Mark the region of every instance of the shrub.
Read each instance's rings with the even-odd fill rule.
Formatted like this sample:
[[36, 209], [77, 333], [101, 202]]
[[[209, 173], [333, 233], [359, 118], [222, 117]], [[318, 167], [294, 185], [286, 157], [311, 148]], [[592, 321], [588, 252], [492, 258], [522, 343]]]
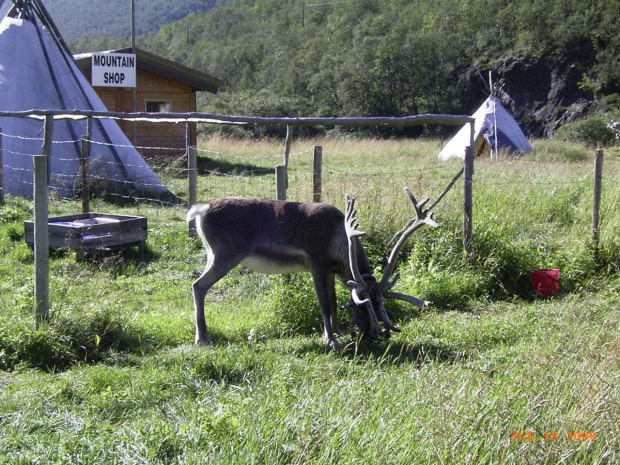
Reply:
[[539, 161], [548, 162], [556, 161], [559, 162], [579, 162], [587, 160], [592, 157], [592, 151], [582, 145], [573, 144], [566, 141], [554, 140], [539, 140], [534, 142], [534, 152], [528, 158]]
[[0, 370], [11, 370], [19, 366], [42, 369], [53, 372], [65, 370], [76, 364], [83, 363], [97, 363], [107, 360], [116, 352], [131, 352], [133, 348], [139, 352], [150, 342], [123, 318], [109, 310], [96, 311], [79, 315], [56, 316], [38, 329], [34, 328], [31, 322], [21, 320], [17, 322], [18, 328], [15, 328], [15, 319], [10, 325], [0, 321]]
[[595, 146], [599, 142], [604, 145], [609, 145], [614, 143], [616, 134], [613, 130], [607, 127], [607, 123], [603, 117], [599, 116], [595, 116], [573, 122], [560, 127], [556, 133], [556, 139], [572, 142], [579, 142], [584, 143], [590, 146]]

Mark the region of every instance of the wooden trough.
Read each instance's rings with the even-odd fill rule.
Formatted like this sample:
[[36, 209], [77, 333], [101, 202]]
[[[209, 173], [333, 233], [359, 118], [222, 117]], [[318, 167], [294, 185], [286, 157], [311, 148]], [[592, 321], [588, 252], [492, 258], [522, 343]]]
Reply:
[[[80, 257], [87, 253], [93, 252], [97, 250], [118, 250], [139, 245], [143, 253], [147, 234], [147, 218], [136, 216], [90, 212], [79, 214], [49, 218], [48, 224], [49, 232], [49, 247], [53, 249], [70, 249], [77, 250]], [[34, 220], [28, 220], [24, 222], [25, 234], [25, 240], [30, 247], [34, 248]]]

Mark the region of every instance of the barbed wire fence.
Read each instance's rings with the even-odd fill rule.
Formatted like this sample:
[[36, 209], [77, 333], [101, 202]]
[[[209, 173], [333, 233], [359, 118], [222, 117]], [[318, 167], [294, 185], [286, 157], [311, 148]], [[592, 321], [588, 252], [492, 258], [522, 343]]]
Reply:
[[[178, 148], [154, 147], [138, 147], [139, 151], [152, 150], [170, 154], [156, 172], [165, 188], [181, 200], [176, 202], [136, 194], [130, 191], [107, 192], [108, 197], [119, 202], [118, 212], [149, 216], [150, 222], [169, 221], [169, 211], [178, 219], [183, 220], [188, 206], [197, 201], [201, 203], [220, 196], [278, 197], [276, 173], [287, 158], [287, 185], [285, 196], [290, 200], [311, 202], [316, 199], [316, 147], [304, 147], [288, 153], [231, 153], [211, 149], [208, 145], [199, 147], [188, 147], [185, 154], [180, 154]], [[427, 162], [421, 167], [406, 158], [402, 164], [395, 160], [385, 160], [380, 169], [368, 170], [368, 163], [349, 153], [330, 152], [323, 150], [321, 162], [321, 200], [342, 206], [344, 194], [349, 193], [358, 198], [361, 219], [370, 229], [384, 227], [387, 222], [395, 232], [405, 219], [393, 205], [403, 205], [406, 201], [401, 188], [406, 185], [414, 192], [436, 198], [453, 178], [459, 166], [453, 163]], [[36, 265], [34, 276], [24, 277], [23, 269], [15, 274], [15, 262], [0, 262], [0, 275], [10, 278], [13, 274], [20, 277], [10, 285], [19, 292], [3, 296], [3, 306], [25, 306], [28, 300], [22, 296], [29, 293], [31, 303], [33, 286], [37, 305], [39, 320], [45, 319], [49, 311], [50, 286], [48, 269]], [[164, 308], [192, 302], [190, 286], [178, 286], [178, 273], [171, 270], [170, 281], [176, 292], [154, 302]], [[44, 193], [51, 217], [79, 207], [75, 200], [63, 198], [60, 193], [48, 188], [47, 178]], [[463, 213], [463, 193], [468, 185], [466, 180], [462, 188], [451, 193], [442, 203], [442, 216], [450, 217], [455, 224]], [[143, 299], [137, 294], [150, 292], [142, 282], [137, 290], [128, 292], [124, 298], [125, 305], [138, 311]], [[503, 177], [486, 178], [479, 185], [481, 191], [489, 192], [503, 183], [512, 182], [514, 174], [507, 174]], [[530, 178], [529, 182], [536, 183], [543, 192], [573, 185], [576, 177], [567, 178], [565, 186], [545, 185], [543, 181]], [[476, 196], [476, 208], [487, 209], [495, 200], [494, 195]], [[90, 173], [89, 184], [105, 183], [106, 177], [104, 168], [102, 174]], [[112, 205], [92, 196], [91, 211], [97, 211], [102, 205], [109, 209]], [[62, 298], [62, 294], [69, 291], [52, 284], [52, 299]], [[95, 289], [84, 289], [85, 298], [97, 301], [99, 291]], [[30, 188], [35, 191], [35, 170], [26, 169]], [[483, 160], [478, 163], [480, 170], [494, 169], [496, 165]], [[49, 249], [45, 243], [39, 247], [44, 262]], [[197, 179], [194, 194], [189, 182], [193, 175]], [[28, 153], [23, 155], [35, 159], [46, 154]], [[279, 124], [291, 124], [291, 119], [279, 119]], [[590, 182], [591, 174], [583, 174], [580, 178]], [[62, 141], [57, 144], [76, 144], [81, 141]], [[111, 287], [120, 285], [113, 280], [104, 284]], [[45, 146], [45, 135], [35, 140]], [[193, 165], [189, 160], [193, 151], [196, 159]], [[47, 282], [40, 283], [41, 275], [47, 275]], [[3, 138], [16, 136], [0, 132]], [[464, 246], [467, 247], [467, 233], [464, 233]], [[194, 116], [183, 115], [185, 122]], [[598, 226], [593, 225], [593, 231], [598, 232]], [[159, 228], [166, 228], [166, 224], [160, 224]], [[44, 289], [37, 292], [37, 285]], [[35, 202], [35, 218], [38, 210]]]
[[[422, 115], [400, 118], [259, 118], [190, 113], [184, 114], [128, 114], [113, 112], [33, 110], [24, 112], [1, 112], [0, 117], [35, 118], [43, 121], [42, 154], [21, 154], [32, 158], [33, 168], [32, 177], [33, 181], [34, 215], [32, 238], [35, 268], [34, 279], [34, 296], [36, 320], [38, 324], [49, 317], [50, 276], [49, 261], [50, 235], [50, 186], [61, 186], [58, 197], [73, 183], [73, 191], [79, 185], [83, 197], [82, 210], [91, 211], [89, 190], [93, 184], [111, 182], [110, 169], [102, 162], [93, 170], [96, 159], [92, 157], [91, 149], [94, 144], [85, 137], [80, 140], [61, 141], [70, 144], [81, 145], [79, 177], [69, 171], [67, 180], [67, 170], [54, 171], [52, 165], [60, 163], [75, 163], [75, 160], [60, 160], [51, 157], [53, 141], [52, 137], [55, 120], [70, 119], [87, 119], [87, 134], [91, 132], [92, 118], [113, 118], [153, 123], [164, 122], [186, 123], [188, 137], [190, 124], [198, 122], [238, 124], [285, 124], [289, 130], [296, 125], [354, 125], [359, 126], [378, 125], [444, 124], [459, 125], [473, 122], [473, 118], [466, 116], [438, 115]], [[224, 195], [257, 195], [256, 192], [265, 192], [265, 181], [273, 168], [265, 167], [240, 168], [236, 163], [232, 169], [224, 170], [198, 166], [197, 147], [190, 147], [187, 136], [187, 202], [182, 201], [182, 177], [172, 170], [163, 171], [166, 192], [186, 207], [196, 203], [198, 198], [197, 175], [202, 174], [208, 181], [204, 188], [208, 193], [217, 191]], [[286, 198], [286, 191], [289, 185], [288, 164], [290, 143], [288, 136], [283, 165], [275, 166], [276, 180], [276, 198]], [[129, 201], [138, 202], [152, 200], [147, 197], [135, 196], [135, 182], [128, 179], [130, 190], [124, 186], [107, 192], [108, 198], [111, 194], [121, 202]], [[108, 238], [115, 233], [93, 225], [88, 227], [90, 240], [95, 236], [94, 244], [114, 244]], [[221, 189], [221, 178], [235, 178], [234, 193]], [[315, 147], [314, 151], [313, 200], [320, 199], [316, 189], [317, 175], [317, 164]], [[124, 174], [127, 168], [116, 155], [117, 168]], [[159, 199], [159, 205], [171, 207], [177, 202]], [[80, 252], [86, 241], [86, 236], [79, 236], [78, 246]], [[130, 231], [132, 238], [140, 237], [142, 246], [145, 242], [138, 231]], [[20, 175], [23, 180], [30, 176], [22, 166]], [[296, 179], [295, 186], [306, 184]], [[302, 200], [303, 194], [297, 191], [296, 196]], [[15, 173], [8, 173], [11, 179]], [[58, 225], [54, 223], [52, 227], [56, 229]], [[92, 234], [96, 230], [102, 234]], [[51, 198], [55, 197], [52, 189]]]

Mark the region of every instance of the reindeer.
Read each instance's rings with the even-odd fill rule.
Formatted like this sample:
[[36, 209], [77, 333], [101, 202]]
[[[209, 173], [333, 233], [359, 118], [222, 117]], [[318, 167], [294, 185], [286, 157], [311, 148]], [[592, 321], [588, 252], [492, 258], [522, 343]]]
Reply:
[[236, 266], [241, 265], [259, 273], [270, 274], [285, 274], [297, 271], [307, 271], [311, 273], [322, 314], [324, 330], [324, 344], [331, 348], [337, 346], [337, 336], [341, 335], [337, 319], [337, 305], [335, 287], [335, 275], [339, 276], [343, 283], [351, 289], [352, 300], [346, 307], [365, 338], [375, 340], [381, 334], [389, 335], [390, 331], [401, 332], [390, 321], [383, 302], [383, 297], [405, 300], [422, 309], [427, 303], [415, 297], [390, 291], [400, 275], [393, 275], [401, 246], [412, 233], [423, 225], [438, 226], [424, 206], [428, 199], [418, 204], [409, 190], [404, 189], [415, 209], [416, 216], [398, 235], [398, 239], [389, 257], [382, 279], [378, 282], [373, 275], [367, 255], [359, 237], [366, 233], [360, 231], [355, 208], [355, 200], [347, 195], [345, 213], [327, 203], [303, 203], [243, 198], [221, 198], [204, 205], [192, 206], [187, 215], [187, 221], [196, 220], [196, 228], [206, 248], [207, 264], [203, 274], [192, 283], [195, 310], [196, 326], [195, 343], [209, 345], [214, 343], [207, 330], [204, 313], [204, 300], [209, 289]]

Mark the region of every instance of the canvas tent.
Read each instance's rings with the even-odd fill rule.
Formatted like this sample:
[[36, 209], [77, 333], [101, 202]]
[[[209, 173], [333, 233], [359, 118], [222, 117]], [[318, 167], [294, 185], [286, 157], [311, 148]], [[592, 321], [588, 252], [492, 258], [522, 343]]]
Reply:
[[[495, 96], [491, 95], [472, 116], [475, 120], [474, 129], [475, 156], [489, 155], [493, 158], [497, 157], [497, 152], [503, 149], [512, 153], [531, 152], [532, 148], [518, 124], [512, 116], [502, 105], [499, 99]], [[444, 160], [454, 157], [464, 158], [466, 151], [470, 144], [470, 138], [471, 132], [469, 123], [461, 128], [457, 134], [448, 142], [439, 154], [439, 158]]]
[[[0, 111], [57, 110], [82, 110], [107, 111], [104, 105], [77, 67], [40, 0], [3, 1], [1, 12], [5, 14], [0, 24]], [[113, 119], [93, 119], [89, 165], [91, 188], [128, 195], [140, 195], [163, 200], [171, 196]], [[33, 195], [33, 155], [42, 154], [43, 121], [28, 118], [0, 117], [3, 151], [3, 187], [5, 193], [28, 197]], [[80, 138], [87, 134], [87, 120], [54, 120], [52, 149], [49, 161], [49, 185], [62, 197], [70, 197], [80, 185]]]

